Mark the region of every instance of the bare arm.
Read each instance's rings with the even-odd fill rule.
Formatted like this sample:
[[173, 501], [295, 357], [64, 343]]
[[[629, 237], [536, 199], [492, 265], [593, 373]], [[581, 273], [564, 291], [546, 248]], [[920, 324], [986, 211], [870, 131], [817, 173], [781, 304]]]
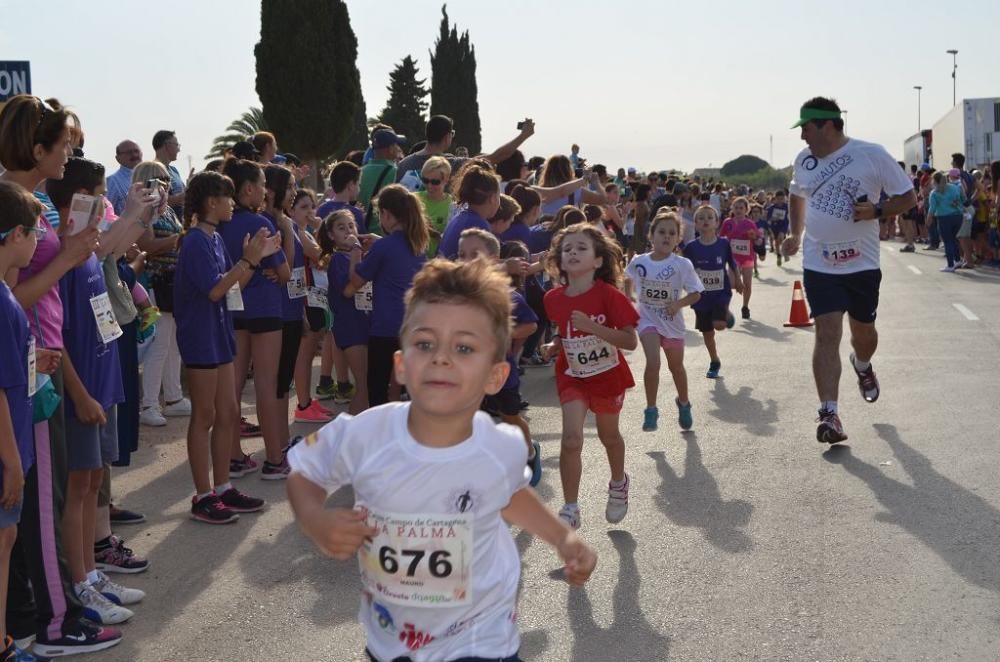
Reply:
[[524, 122], [523, 127], [515, 138], [498, 148], [493, 152], [487, 155], [485, 158], [493, 163], [499, 163], [512, 156], [517, 149], [529, 138], [534, 134], [534, 125], [533, 121], [526, 119]]
[[535, 322], [527, 322], [516, 325], [512, 330], [511, 335], [511, 340], [521, 340], [529, 337], [537, 330], [538, 324]]
[[587, 581], [596, 566], [598, 556], [572, 530], [542, 504], [535, 492], [529, 488], [523, 488], [513, 495], [509, 504], [501, 513], [506, 521], [540, 538], [554, 548], [566, 564], [566, 579], [574, 585], [580, 585]]

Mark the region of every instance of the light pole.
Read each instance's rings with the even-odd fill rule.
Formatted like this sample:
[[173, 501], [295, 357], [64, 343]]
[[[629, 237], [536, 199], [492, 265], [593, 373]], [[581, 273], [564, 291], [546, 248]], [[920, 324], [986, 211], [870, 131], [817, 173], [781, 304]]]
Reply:
[[918, 85], [912, 86], [918, 93], [918, 134], [921, 130], [922, 125], [921, 118], [921, 94], [922, 86]]
[[951, 54], [953, 58], [953, 69], [952, 73], [953, 83], [953, 107], [957, 102], [957, 97], [956, 93], [957, 85], [956, 75], [957, 69], [957, 56], [958, 50], [950, 49], [945, 52]]

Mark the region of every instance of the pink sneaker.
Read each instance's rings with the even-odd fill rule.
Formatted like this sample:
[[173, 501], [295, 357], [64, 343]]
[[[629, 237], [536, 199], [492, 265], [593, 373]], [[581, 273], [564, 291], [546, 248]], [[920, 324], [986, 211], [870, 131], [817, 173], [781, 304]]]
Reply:
[[294, 418], [295, 422], [310, 423], [325, 423], [331, 421], [333, 417], [332, 413], [322, 408], [316, 400], [312, 400], [310, 404], [304, 409], [299, 409], [297, 406]]

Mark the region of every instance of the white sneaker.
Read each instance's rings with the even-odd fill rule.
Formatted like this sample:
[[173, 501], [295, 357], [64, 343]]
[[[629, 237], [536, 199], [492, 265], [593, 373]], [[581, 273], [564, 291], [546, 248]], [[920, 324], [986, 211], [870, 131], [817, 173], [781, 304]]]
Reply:
[[110, 579], [105, 573], [98, 571], [99, 581], [91, 586], [113, 603], [117, 605], [129, 605], [141, 602], [145, 596], [145, 592], [141, 590], [121, 586]]
[[941, 272], [950, 273], [952, 273], [956, 271], [956, 267], [954, 266], [947, 266], [940, 269]]
[[578, 507], [566, 504], [559, 511], [558, 517], [566, 523], [571, 529], [576, 530], [580, 528], [580, 513]]
[[622, 521], [627, 513], [628, 507], [629, 476], [626, 474], [624, 487], [616, 488], [612, 487], [609, 482], [608, 498], [606, 508], [606, 520], [610, 523], [618, 523]]
[[140, 423], [143, 425], [151, 427], [162, 427], [168, 425], [166, 420], [157, 407], [149, 407], [142, 410], [139, 417]]
[[189, 398], [182, 398], [181, 400], [164, 406], [162, 412], [165, 417], [179, 417], [190, 416], [192, 412], [191, 404]]
[[113, 625], [123, 623], [133, 617], [134, 613], [129, 609], [115, 604], [85, 581], [75, 585], [75, 589], [83, 607], [85, 618], [101, 625]]

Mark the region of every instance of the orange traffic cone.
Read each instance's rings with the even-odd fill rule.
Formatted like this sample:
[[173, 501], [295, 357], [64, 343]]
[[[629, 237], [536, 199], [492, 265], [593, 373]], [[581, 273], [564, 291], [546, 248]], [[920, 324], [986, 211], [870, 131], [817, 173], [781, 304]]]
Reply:
[[789, 317], [789, 321], [784, 324], [785, 327], [808, 327], [814, 324], [813, 320], [809, 316], [803, 292], [802, 286], [800, 281], [796, 280], [794, 283], [791, 307]]

